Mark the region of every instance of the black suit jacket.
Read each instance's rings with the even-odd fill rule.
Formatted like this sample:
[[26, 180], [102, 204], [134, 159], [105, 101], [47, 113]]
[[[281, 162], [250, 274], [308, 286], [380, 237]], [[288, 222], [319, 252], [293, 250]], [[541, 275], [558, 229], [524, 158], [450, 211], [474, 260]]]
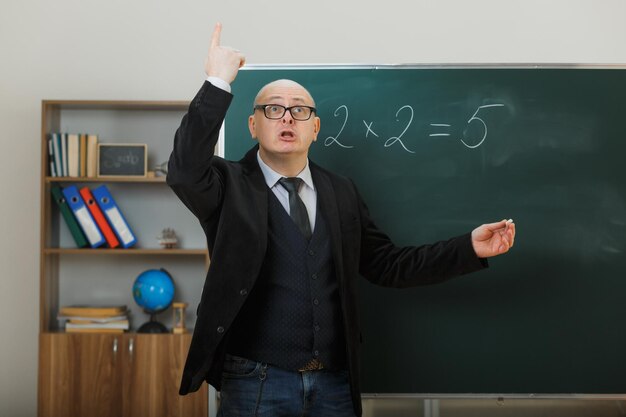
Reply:
[[[256, 158], [257, 145], [236, 163], [213, 156], [219, 130], [233, 96], [206, 81], [192, 102], [176, 133], [173, 151], [170, 158], [167, 182], [183, 202], [197, 217], [206, 235], [211, 261], [197, 313], [197, 320], [180, 387], [181, 395], [197, 390], [205, 380], [220, 390], [225, 341], [229, 329], [255, 283], [266, 254], [268, 227], [268, 188]], [[376, 227], [354, 184], [349, 179], [333, 174], [310, 161], [310, 168], [317, 192], [319, 208], [327, 221], [331, 239], [333, 257], [339, 286], [352, 395], [357, 415], [361, 414], [359, 379], [359, 354], [361, 342], [356, 282], [360, 274], [375, 284], [392, 287], [406, 287], [439, 282], [451, 277], [483, 268], [487, 263], [475, 256], [469, 234], [434, 244], [417, 247], [396, 247], [387, 236]]]

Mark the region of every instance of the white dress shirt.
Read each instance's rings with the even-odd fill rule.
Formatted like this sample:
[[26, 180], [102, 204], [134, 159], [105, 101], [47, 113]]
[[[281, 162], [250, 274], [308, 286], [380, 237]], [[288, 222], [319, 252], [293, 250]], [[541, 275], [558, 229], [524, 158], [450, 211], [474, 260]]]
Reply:
[[229, 83], [222, 79], [218, 77], [210, 76], [208, 76], [206, 80], [212, 84], [212, 85], [225, 91], [229, 93], [231, 93], [231, 87]]
[[[303, 180], [303, 184], [299, 189], [298, 193], [306, 208], [312, 232], [314, 231], [317, 204], [317, 197], [310, 170], [308, 160], [305, 168], [296, 176]], [[266, 183], [288, 214], [290, 214], [289, 197], [289, 193], [278, 181], [285, 176], [278, 173], [268, 166], [262, 159], [258, 151], [257, 153], [257, 159], [266, 182]]]

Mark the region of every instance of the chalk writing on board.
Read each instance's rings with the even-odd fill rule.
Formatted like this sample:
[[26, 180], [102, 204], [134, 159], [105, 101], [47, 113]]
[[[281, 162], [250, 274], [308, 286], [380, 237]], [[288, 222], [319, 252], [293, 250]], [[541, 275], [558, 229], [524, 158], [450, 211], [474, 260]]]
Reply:
[[374, 136], [379, 137], [378, 134], [377, 134], [373, 131], [371, 127], [373, 123], [374, 122], [370, 122], [369, 125], [367, 124], [365, 120], [363, 120], [363, 122], [365, 125], [367, 130], [365, 136], [365, 138], [367, 138], [369, 133], [371, 132]]
[[[460, 142], [467, 148], [474, 149], [482, 145], [487, 137], [488, 129], [486, 122], [479, 116], [479, 112], [484, 109], [496, 107], [503, 107], [506, 105], [499, 103], [479, 106], [466, 123], [466, 127], [460, 139], [459, 137]], [[414, 116], [414, 109], [409, 105], [404, 105], [398, 109], [395, 115], [397, 123], [400, 121], [399, 116], [401, 112], [408, 113], [409, 117], [403, 130], [399, 135], [389, 137], [382, 145], [386, 148], [397, 144], [403, 148], [406, 152], [415, 153], [415, 151], [408, 148], [404, 142], [403, 137], [413, 122]], [[354, 146], [349, 146], [340, 142], [339, 138], [343, 131], [349, 119], [349, 110], [347, 106], [342, 104], [335, 111], [333, 116], [338, 117], [339, 114], [344, 113], [343, 123], [338, 133], [334, 136], [330, 136], [326, 138], [324, 143], [327, 147], [335, 144], [344, 148], [354, 148]], [[446, 132], [453, 126], [447, 123], [429, 123], [435, 132], [429, 134], [429, 137], [450, 137], [451, 133]], [[373, 127], [374, 121], [370, 121], [362, 120], [365, 127], [365, 140], [371, 133], [374, 137], [379, 138], [379, 134], [374, 131]], [[474, 128], [471, 134], [469, 127], [477, 123], [481, 131], [478, 133]]]
[[102, 166], [106, 168], [120, 168], [125, 165], [135, 166], [140, 163], [140, 157], [136, 155], [130, 149], [129, 151], [122, 153], [115, 154], [108, 152], [112, 155], [107, 159], [103, 159]]
[[324, 142], [325, 146], [329, 146], [335, 143], [340, 146], [344, 148], [353, 148], [353, 146], [344, 145], [339, 141], [339, 137], [341, 134], [347, 122], [348, 118], [348, 109], [346, 105], [341, 105], [334, 111], [334, 116], [337, 117], [340, 109], [344, 109], [345, 113], [345, 118], [342, 126], [339, 132], [335, 137], [331, 136], [327, 137]]
[[410, 110], [410, 118], [406, 126], [402, 132], [399, 136], [390, 137], [385, 143], [384, 146], [387, 147], [391, 146], [396, 143], [400, 143], [400, 144], [407, 152], [412, 153], [416, 153], [406, 148], [406, 147], [402, 141], [401, 138], [408, 129], [411, 124], [413, 120], [414, 114], [413, 108], [409, 105], [405, 105], [399, 109], [396, 113], [396, 121], [399, 121], [398, 116], [401, 111], [405, 109]]
[[[428, 135], [431, 137], [439, 137], [437, 136], [447, 137], [451, 135], [448, 133], [433, 133]], [[429, 125], [435, 127], [451, 127], [451, 125], [449, 124], [437, 123], [433, 123]]]
[[[492, 107], [503, 107], [505, 104], [492, 104], [488, 105], [479, 106], [477, 110], [467, 122], [468, 125], [474, 121], [480, 122], [483, 126], [484, 130], [482, 138], [475, 145], [471, 145], [466, 142], [461, 138], [461, 142], [466, 146], [471, 149], [475, 148], [479, 146], [483, 143], [487, 136], [487, 131], [488, 131], [486, 123], [480, 118], [477, 115], [481, 109]], [[464, 134], [465, 137], [465, 131]]]

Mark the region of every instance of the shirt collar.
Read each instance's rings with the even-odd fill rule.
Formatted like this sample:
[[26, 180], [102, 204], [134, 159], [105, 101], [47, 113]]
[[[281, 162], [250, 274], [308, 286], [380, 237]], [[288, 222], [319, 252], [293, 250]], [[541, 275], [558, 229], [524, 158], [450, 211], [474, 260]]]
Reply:
[[[257, 159], [265, 180], [267, 184], [270, 189], [274, 187], [280, 179], [284, 177], [284, 176], [278, 173], [271, 168], [264, 162], [260, 156], [260, 152], [257, 152]], [[302, 179], [305, 185], [309, 187], [310, 189], [315, 190], [309, 165], [308, 157], [304, 169], [296, 176]]]

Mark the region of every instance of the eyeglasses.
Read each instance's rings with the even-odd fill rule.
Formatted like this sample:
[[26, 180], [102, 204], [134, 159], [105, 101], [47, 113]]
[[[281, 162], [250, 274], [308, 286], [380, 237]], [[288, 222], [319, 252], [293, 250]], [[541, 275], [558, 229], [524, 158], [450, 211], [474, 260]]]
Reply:
[[288, 107], [276, 104], [266, 104], [264, 105], [256, 105], [252, 108], [255, 110], [263, 110], [265, 117], [272, 120], [281, 119], [285, 115], [286, 111], [289, 111], [293, 119], [299, 121], [305, 121], [311, 119], [312, 114], [317, 111], [315, 107], [300, 105]]

